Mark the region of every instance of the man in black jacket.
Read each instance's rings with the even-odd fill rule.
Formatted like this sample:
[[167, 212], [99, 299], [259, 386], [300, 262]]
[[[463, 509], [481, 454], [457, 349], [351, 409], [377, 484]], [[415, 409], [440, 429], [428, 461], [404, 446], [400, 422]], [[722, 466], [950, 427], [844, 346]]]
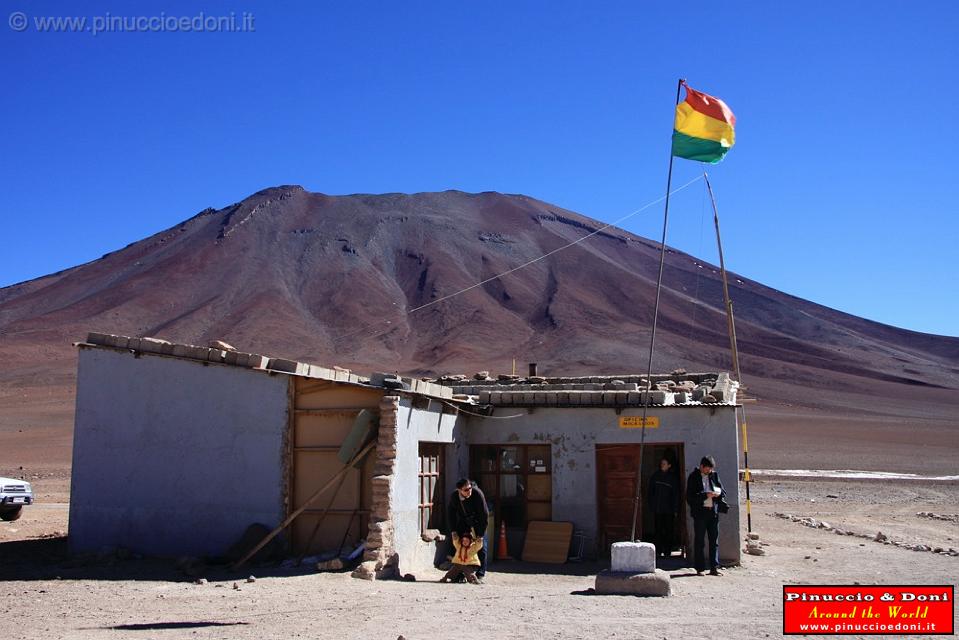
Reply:
[[702, 576], [706, 566], [706, 559], [703, 555], [705, 539], [708, 535], [710, 575], [718, 576], [722, 575], [719, 571], [718, 534], [718, 525], [720, 506], [724, 501], [722, 484], [715, 470], [715, 460], [710, 456], [704, 456], [701, 461], [699, 468], [693, 471], [687, 479], [686, 492], [687, 501], [694, 524], [694, 564], [697, 575]]
[[670, 555], [672, 549], [674, 532], [674, 521], [679, 509], [680, 495], [679, 483], [675, 473], [671, 469], [671, 465], [668, 459], [664, 457], [660, 461], [660, 468], [651, 477], [649, 481], [648, 496], [649, 507], [654, 517], [656, 554], [666, 557]]
[[[461, 536], [466, 535], [475, 535], [476, 539], [481, 541], [486, 533], [489, 511], [485, 496], [476, 484], [467, 478], [462, 478], [456, 484], [456, 490], [451, 495], [446, 509], [447, 529], [451, 545], [452, 533], [456, 533]], [[487, 567], [487, 545], [484, 541], [478, 555], [481, 564], [475, 575], [480, 578], [484, 578]]]

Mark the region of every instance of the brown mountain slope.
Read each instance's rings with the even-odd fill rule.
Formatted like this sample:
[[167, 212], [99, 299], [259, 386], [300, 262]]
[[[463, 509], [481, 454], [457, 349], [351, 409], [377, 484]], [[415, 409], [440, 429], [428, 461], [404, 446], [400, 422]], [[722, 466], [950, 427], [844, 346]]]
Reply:
[[[521, 195], [445, 193], [327, 196], [288, 186], [265, 190], [223, 210], [205, 210], [181, 224], [81, 266], [0, 290], [0, 356], [7, 365], [0, 373], [0, 432], [30, 433], [48, 425], [61, 447], [68, 441], [75, 356], [70, 344], [90, 330], [160, 337], [198, 343], [217, 337], [251, 350], [358, 368], [422, 373], [508, 371], [511, 362], [537, 361], [546, 373], [644, 371], [658, 257], [658, 244], [614, 228], [508, 275], [444, 301], [439, 299], [548, 253], [602, 226], [599, 222]], [[751, 394], [761, 399], [756, 411], [780, 427], [776, 439], [794, 433], [830, 435], [838, 421], [851, 420], [870, 430], [908, 420], [926, 441], [940, 439], [939, 428], [952, 437], [959, 408], [959, 339], [903, 331], [816, 305], [733, 275], [731, 280], [744, 373]], [[718, 269], [686, 254], [670, 250], [666, 268], [655, 363], [656, 370], [729, 368], [729, 359]], [[414, 314], [408, 310], [439, 300]]]

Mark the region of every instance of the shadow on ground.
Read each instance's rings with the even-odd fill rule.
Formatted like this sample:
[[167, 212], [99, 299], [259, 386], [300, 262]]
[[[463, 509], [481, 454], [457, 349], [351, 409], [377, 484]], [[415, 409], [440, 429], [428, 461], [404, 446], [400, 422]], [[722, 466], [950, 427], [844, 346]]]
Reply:
[[291, 568], [280, 567], [278, 562], [248, 564], [236, 571], [231, 571], [226, 561], [196, 560], [187, 567], [173, 559], [143, 558], [123, 551], [100, 554], [85, 554], [72, 556], [68, 553], [67, 538], [63, 536], [4, 542], [0, 544], [0, 581], [37, 581], [63, 579], [81, 580], [128, 581], [133, 580], [191, 582], [199, 578], [214, 582], [231, 582], [244, 579], [251, 575], [258, 577], [294, 576], [315, 573], [315, 568], [306, 564]]
[[168, 630], [181, 629], [192, 629], [208, 627], [222, 627], [247, 625], [250, 623], [244, 622], [225, 622], [203, 621], [186, 621], [184, 622], [166, 622], [148, 623], [126, 624], [104, 627], [102, 629], [134, 631]]

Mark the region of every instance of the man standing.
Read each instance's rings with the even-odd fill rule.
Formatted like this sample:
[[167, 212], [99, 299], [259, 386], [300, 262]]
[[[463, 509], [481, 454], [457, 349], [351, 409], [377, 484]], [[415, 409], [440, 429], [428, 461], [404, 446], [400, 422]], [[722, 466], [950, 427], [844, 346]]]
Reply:
[[671, 553], [673, 545], [674, 529], [674, 522], [678, 512], [680, 492], [678, 480], [676, 474], [672, 472], [669, 460], [665, 457], [660, 460], [659, 469], [651, 477], [649, 481], [648, 500], [650, 509], [654, 516], [655, 538], [656, 554], [667, 558]]
[[480, 566], [476, 572], [476, 576], [482, 579], [485, 575], [487, 567], [487, 545], [483, 544], [487, 526], [489, 511], [485, 496], [476, 484], [467, 478], [462, 478], [456, 484], [456, 490], [452, 493], [446, 510], [447, 526], [451, 544], [453, 532], [459, 536], [472, 535], [481, 545], [478, 555]]
[[710, 456], [706, 456], [701, 459], [699, 468], [693, 471], [687, 479], [686, 493], [687, 501], [694, 524], [694, 564], [697, 576], [702, 576], [706, 566], [706, 560], [704, 556], [704, 538], [708, 537], [710, 575], [716, 576], [723, 575], [719, 572], [718, 523], [721, 504], [724, 504], [722, 484], [715, 470], [715, 460]]

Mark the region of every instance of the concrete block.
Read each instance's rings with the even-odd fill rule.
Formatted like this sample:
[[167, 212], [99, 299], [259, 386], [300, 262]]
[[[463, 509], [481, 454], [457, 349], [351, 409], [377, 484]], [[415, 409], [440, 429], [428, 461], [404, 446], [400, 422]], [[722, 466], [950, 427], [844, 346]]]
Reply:
[[225, 358], [227, 352], [225, 350], [215, 349], [212, 348], [208, 350], [208, 361], [218, 363], [224, 362]]
[[86, 341], [87, 343], [106, 346], [109, 345], [109, 342], [111, 335], [102, 333], [94, 332], [89, 332]]
[[627, 404], [634, 405], [640, 403], [642, 397], [640, 392], [627, 392]]
[[210, 348], [194, 346], [190, 348], [189, 355], [191, 358], [204, 361], [209, 361], [210, 352]]
[[126, 349], [128, 346], [129, 338], [125, 336], [114, 335], [110, 335], [108, 339], [108, 344], [113, 347]]
[[301, 363], [283, 358], [271, 358], [268, 363], [267, 368], [275, 371], [279, 371], [289, 373], [297, 373]]
[[595, 590], [598, 594], [617, 595], [630, 595], [664, 597], [670, 595], [671, 587], [669, 575], [665, 571], [657, 569], [653, 572], [637, 574], [607, 570], [602, 571], [597, 575], [595, 583]]
[[243, 365], [249, 368], [261, 369], [265, 369], [269, 360], [268, 357], [257, 354], [246, 354], [247, 356]]
[[656, 554], [655, 545], [645, 542], [616, 542], [611, 545], [611, 566], [613, 572], [622, 572], [633, 574], [653, 572], [656, 568], [655, 561]]
[[495, 405], [502, 403], [503, 392], [494, 391], [489, 393], [490, 398], [490, 402]]
[[680, 391], [673, 394], [674, 403], [678, 404], [682, 404], [687, 402], [689, 397], [685, 391]]
[[666, 404], [667, 398], [667, 392], [665, 391], [658, 390], [649, 392], [650, 394], [650, 404]]
[[172, 354], [173, 356], [183, 358], [187, 358], [191, 357], [190, 355], [192, 347], [188, 345], [180, 344], [173, 345]]
[[141, 338], [133, 337], [129, 338], [127, 348], [138, 351], [140, 350], [140, 346]]
[[245, 357], [247, 354], [240, 352], [234, 351], [230, 351], [225, 354], [224, 362], [229, 365], [237, 365], [238, 361], [241, 356]]
[[166, 348], [170, 346], [170, 343], [164, 340], [150, 337], [145, 337], [140, 339], [140, 347], [141, 351], [160, 354], [165, 353]]
[[479, 394], [479, 403], [486, 404], [490, 403], [491, 393], [490, 391], [481, 391]]

